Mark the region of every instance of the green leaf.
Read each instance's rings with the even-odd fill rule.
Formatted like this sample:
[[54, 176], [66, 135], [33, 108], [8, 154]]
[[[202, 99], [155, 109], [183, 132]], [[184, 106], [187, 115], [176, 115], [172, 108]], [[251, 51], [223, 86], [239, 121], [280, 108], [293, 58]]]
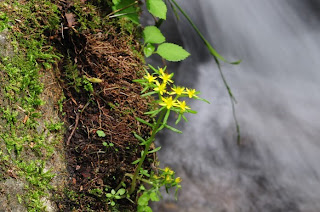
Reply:
[[197, 111], [191, 110], [188, 109], [187, 111], [188, 113], [197, 114]]
[[137, 212], [152, 212], [152, 209], [148, 206], [142, 205], [138, 205]]
[[[145, 92], [149, 89], [149, 86], [146, 86], [141, 92], [141, 94]], [[147, 83], [142, 84], [145, 85]]]
[[146, 3], [148, 11], [154, 16], [162, 19], [166, 20], [167, 7], [163, 0], [147, 0]]
[[152, 211], [151, 207], [147, 206], [144, 207], [144, 212], [152, 212]]
[[122, 195], [124, 194], [126, 190], [123, 188], [122, 188], [118, 190], [116, 194], [121, 196]]
[[164, 109], [167, 107], [164, 106], [160, 108], [160, 109], [152, 111], [146, 112], [143, 114], [150, 115], [152, 116], [150, 117], [154, 117], [155, 116]]
[[[168, 125], [165, 125], [165, 127], [177, 133], [181, 134], [183, 132], [175, 128]], [[181, 116], [180, 115], [180, 117], [181, 117]]]
[[183, 115], [182, 114], [182, 118], [187, 122], [188, 122], [187, 118]]
[[136, 138], [143, 143], [147, 142], [142, 138], [142, 137], [137, 134], [138, 133], [133, 132], [133, 133], [135, 137]]
[[150, 199], [153, 201], [159, 201], [160, 199], [157, 193], [156, 192], [152, 192], [150, 195]]
[[114, 5], [118, 5], [121, 1], [122, 0], [112, 0], [112, 1]]
[[156, 53], [160, 55], [163, 58], [169, 61], [171, 61], [175, 62], [183, 60], [187, 58], [190, 54], [180, 46], [175, 44], [169, 43], [164, 43], [160, 45], [159, 45]]
[[165, 42], [165, 38], [161, 32], [157, 27], [153, 26], [148, 26], [143, 30], [143, 34], [144, 42], [146, 43], [150, 43], [159, 44]]
[[135, 117], [135, 119], [142, 123], [147, 125], [151, 127], [152, 127], [154, 126], [150, 123], [138, 117]]
[[149, 193], [144, 192], [142, 196], [138, 199], [138, 205], [147, 206], [150, 198], [148, 194]]
[[182, 115], [181, 117], [181, 113], [179, 113], [179, 115], [175, 123], [176, 125], [180, 122]]
[[198, 97], [195, 98], [199, 100], [207, 103], [210, 104], [210, 102], [208, 100]]
[[149, 92], [142, 95], [140, 96], [143, 97], [147, 96], [158, 93], [154, 91], [153, 92]]
[[[113, 0], [114, 2], [112, 3], [118, 3], [111, 7], [113, 11], [119, 10], [122, 10], [120, 11], [114, 14], [127, 14], [123, 16], [126, 17], [136, 24], [139, 24], [139, 17], [137, 11], [138, 9], [136, 5], [131, 5], [133, 6], [128, 7], [131, 4], [132, 4], [136, 1], [134, 0], [121, 0], [120, 2], [118, 1]], [[127, 7], [129, 8], [127, 8], [124, 7]]]
[[135, 161], [130, 164], [134, 165], [140, 162], [140, 158]]
[[155, 148], [155, 149], [148, 152], [149, 154], [152, 153], [159, 151], [161, 148], [162, 147], [159, 147]]
[[155, 46], [149, 43], [143, 48], [145, 49], [143, 49], [145, 57], [149, 57], [150, 56], [154, 53], [155, 49]]
[[135, 79], [131, 81], [141, 83], [143, 83], [147, 81], [144, 79]]
[[169, 110], [168, 109], [163, 120], [163, 125], [166, 125], [168, 119], [171, 111]]
[[96, 132], [99, 137], [104, 137], [107, 135], [101, 130], [97, 130]]

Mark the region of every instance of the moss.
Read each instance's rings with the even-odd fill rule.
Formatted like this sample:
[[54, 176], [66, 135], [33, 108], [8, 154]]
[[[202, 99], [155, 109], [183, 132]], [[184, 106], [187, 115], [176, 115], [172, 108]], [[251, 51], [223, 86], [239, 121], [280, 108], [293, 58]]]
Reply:
[[[135, 117], [143, 117], [149, 100], [140, 98], [141, 87], [131, 81], [140, 77], [144, 61], [138, 39], [141, 35], [141, 29], [126, 19], [110, 19], [106, 16], [111, 10], [109, 0], [87, 1], [76, 0], [68, 4], [53, 0], [33, 0], [27, 1], [19, 0], [13, 1], [7, 0], [0, 3], [0, 31], [6, 32], [3, 40], [0, 34], [0, 46], [5, 46], [6, 51], [0, 50], [0, 157], [0, 173], [4, 175], [0, 182], [0, 190], [10, 189], [12, 185], [4, 186], [6, 182], [13, 181], [20, 182], [16, 192], [5, 197], [6, 208], [12, 208], [20, 203], [29, 211], [43, 211], [51, 208], [47, 201], [52, 198], [49, 193], [55, 189], [55, 199], [60, 210], [72, 210], [81, 209], [87, 211], [109, 210], [106, 197], [107, 189], [116, 187], [126, 172], [133, 172], [135, 165], [130, 164], [139, 157], [142, 149], [131, 131], [138, 131], [146, 135], [150, 133], [150, 129], [137, 123]], [[70, 143], [67, 150], [71, 181], [68, 189], [63, 192], [64, 179], [61, 174], [53, 175], [63, 169], [51, 170], [51, 167], [62, 167], [63, 156], [57, 154], [62, 152], [63, 123], [57, 118], [51, 116], [59, 111], [73, 128], [78, 139], [73, 139], [72, 132], [64, 136]], [[136, 208], [133, 203], [124, 199], [116, 203], [120, 211], [132, 211]], [[64, 91], [64, 95], [54, 94], [61, 92], [53, 79], [57, 76]], [[98, 129], [105, 130], [107, 137], [101, 138], [95, 134]], [[76, 122], [77, 116], [81, 116], [79, 126]], [[90, 82], [93, 78], [101, 80], [97, 82]], [[98, 161], [95, 156], [104, 152], [108, 154], [99, 155]], [[56, 110], [52, 110], [52, 105], [56, 105]], [[97, 168], [91, 169], [92, 163]], [[3, 199], [0, 194], [0, 204]], [[67, 21], [66, 14], [70, 15]]]
[[[52, 132], [44, 127], [42, 120], [46, 118], [43, 112], [49, 110], [42, 106], [46, 103], [41, 95], [48, 85], [44, 85], [41, 80], [43, 76], [50, 72], [56, 61], [60, 59], [60, 55], [55, 50], [46, 37], [48, 35], [59, 28], [60, 19], [57, 5], [45, 0], [33, 0], [31, 1], [4, 1], [0, 3], [1, 12], [0, 17], [0, 31], [6, 30], [5, 39], [12, 47], [12, 52], [9, 54], [0, 54], [0, 73], [2, 81], [0, 90], [2, 99], [0, 103], [0, 110], [2, 126], [0, 133], [1, 152], [0, 157], [1, 173], [8, 173], [4, 175], [4, 184], [0, 184], [0, 187], [6, 187], [5, 184], [8, 180], [15, 179], [20, 182], [22, 186], [18, 188], [15, 196], [7, 196], [7, 206], [6, 210], [11, 210], [14, 205], [20, 203], [24, 205], [28, 211], [43, 211], [46, 207], [46, 203], [45, 199], [49, 197], [49, 190], [53, 190], [52, 181], [54, 175], [52, 171], [47, 169], [50, 167], [48, 159], [52, 159], [57, 142], [54, 140], [59, 139], [60, 132]], [[4, 168], [3, 163], [9, 164]], [[16, 197], [16, 201], [12, 200]]]

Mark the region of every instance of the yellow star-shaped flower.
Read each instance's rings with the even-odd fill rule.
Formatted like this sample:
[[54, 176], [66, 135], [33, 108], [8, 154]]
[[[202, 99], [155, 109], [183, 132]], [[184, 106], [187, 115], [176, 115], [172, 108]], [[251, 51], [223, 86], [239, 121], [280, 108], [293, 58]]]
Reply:
[[166, 89], [166, 84], [161, 83], [163, 84], [161, 84], [157, 81], [155, 81], [155, 83], [157, 87], [156, 86], [153, 90], [159, 93], [161, 94], [159, 95], [162, 95], [167, 92]]
[[[169, 109], [174, 106], [176, 106], [176, 101], [172, 99], [172, 96], [166, 98], [162, 97], [161, 98], [162, 102], [159, 103], [159, 105], [164, 106], [168, 109]], [[167, 167], [165, 170], [166, 172]]]
[[159, 68], [159, 72], [161, 76], [164, 72], [164, 69], [163, 68]]
[[188, 95], [189, 98], [198, 97], [195, 95], [196, 91], [195, 89], [189, 89], [187, 88], [185, 93], [188, 94]]
[[191, 109], [191, 108], [187, 106], [185, 101], [179, 102], [181, 101], [177, 101], [177, 107], [179, 107], [180, 108], [182, 113], [185, 112], [186, 109]]
[[160, 76], [159, 76], [163, 81], [164, 84], [168, 83], [166, 82], [172, 83], [174, 82], [170, 79], [173, 77], [173, 73], [171, 74], [169, 74], [162, 72]]
[[177, 94], [178, 96], [182, 95], [185, 89], [186, 88], [182, 87], [178, 86], [179, 87], [173, 87], [172, 90], [174, 92], [169, 93], [172, 95]]
[[178, 177], [175, 179], [175, 183], [179, 183], [183, 180], [179, 177]]
[[148, 74], [143, 77], [148, 80], [149, 84], [150, 83], [154, 82], [157, 77], [155, 77], [151, 75], [148, 73], [146, 73]]

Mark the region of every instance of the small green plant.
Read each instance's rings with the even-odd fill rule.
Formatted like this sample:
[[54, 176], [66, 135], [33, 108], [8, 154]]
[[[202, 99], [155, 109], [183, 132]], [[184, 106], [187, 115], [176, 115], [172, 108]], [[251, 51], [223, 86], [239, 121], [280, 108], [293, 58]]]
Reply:
[[105, 131], [99, 130], [96, 131], [96, 132], [99, 137], [104, 137], [107, 135], [103, 132]]
[[[165, 43], [165, 38], [161, 32], [157, 27], [153, 26], [146, 26], [143, 32], [144, 43], [145, 41], [144, 48], [144, 53], [146, 57], [150, 56], [154, 53], [156, 53], [166, 60], [175, 62], [183, 60], [187, 58], [190, 54], [186, 51], [180, 46], [172, 43]], [[158, 45], [157, 50], [155, 45]]]
[[89, 190], [89, 193], [98, 197], [102, 197], [103, 194], [103, 190], [99, 189], [100, 188], [97, 188]]
[[[162, 169], [158, 169], [157, 173], [142, 169], [142, 166], [148, 154], [153, 154], [161, 149], [161, 146], [150, 151], [150, 147], [154, 140], [158, 132], [165, 128], [173, 131], [177, 133], [182, 133], [181, 131], [167, 124], [170, 114], [175, 113], [177, 118], [175, 124], [178, 124], [182, 119], [187, 121], [185, 114], [190, 113], [195, 114], [196, 112], [189, 107], [186, 102], [187, 99], [194, 99], [203, 101], [209, 103], [208, 101], [199, 97], [199, 92], [193, 89], [175, 85], [173, 79], [172, 80], [174, 74], [168, 74], [166, 71], [166, 67], [157, 69], [150, 65], [151, 73], [146, 70], [143, 78], [135, 80], [134, 81], [143, 85], [142, 96], [147, 96], [154, 95], [154, 102], [152, 102], [153, 108], [151, 111], [144, 113], [150, 116], [151, 121], [147, 121], [140, 118], [136, 117], [138, 121], [151, 127], [152, 133], [149, 137], [143, 138], [135, 132], [133, 132], [134, 136], [140, 141], [140, 145], [144, 145], [144, 149], [141, 153], [141, 157], [131, 164], [137, 164], [134, 174], [128, 173], [124, 176], [130, 177], [132, 180], [126, 196], [119, 196], [122, 198], [128, 198], [136, 191], [137, 181], [140, 181], [150, 185], [147, 190], [143, 185], [137, 191], [138, 195], [140, 196], [137, 202], [139, 212], [148, 211], [152, 211], [149, 206], [149, 201], [158, 201], [161, 196], [160, 189], [161, 187], [165, 187], [166, 191], [168, 192], [170, 188], [176, 187], [176, 195], [177, 197], [177, 192], [181, 187], [180, 183], [181, 181], [180, 177], [175, 178], [175, 172], [169, 168]], [[117, 188], [118, 189], [122, 187], [123, 181], [122, 181]]]
[[114, 147], [114, 144], [112, 143], [103, 142], [103, 146], [108, 147]]
[[169, 168], [167, 167], [164, 169], [160, 169], [158, 170], [158, 174], [152, 173], [151, 175], [147, 175], [150, 179], [143, 182], [145, 182], [151, 186], [151, 188], [147, 189], [142, 185], [140, 186], [139, 191], [143, 194], [139, 197], [138, 202], [138, 212], [152, 211], [150, 207], [148, 206], [150, 200], [155, 202], [160, 200], [161, 194], [159, 190], [163, 185], [168, 193], [168, 189], [175, 187], [176, 189], [176, 199], [177, 197], [177, 191], [181, 188], [180, 181], [181, 183], [181, 178], [179, 177], [175, 178], [175, 172]]
[[126, 192], [127, 191], [123, 188], [120, 189], [116, 191], [113, 189], [109, 192], [111, 193], [106, 193], [106, 196], [108, 204], [110, 204], [112, 207], [116, 205], [115, 201], [113, 200], [118, 199], [122, 199], [124, 195]]
[[[154, 103], [159, 106], [155, 108], [154, 107], [152, 111], [146, 112], [153, 120], [152, 122], [148, 122], [137, 117], [137, 120], [144, 124], [149, 125], [152, 129], [152, 135], [148, 138], [143, 138], [134, 132], [134, 136], [138, 139], [145, 148], [142, 154], [141, 158], [132, 163], [139, 163], [134, 174], [132, 177], [132, 182], [129, 194], [133, 193], [136, 187], [136, 181], [139, 176], [139, 172], [144, 161], [147, 155], [155, 152], [161, 149], [159, 147], [153, 150], [149, 150], [150, 147], [154, 140], [157, 133], [163, 129], [166, 128], [173, 131], [178, 133], [182, 133], [181, 131], [167, 124], [169, 117], [171, 113], [177, 113], [177, 118], [175, 124], [179, 123], [181, 119], [187, 120], [184, 113], [191, 113], [195, 114], [197, 112], [193, 110], [186, 104], [186, 98], [193, 99], [201, 100], [207, 102], [206, 100], [199, 97], [199, 92], [194, 89], [176, 86], [172, 78], [174, 73], [170, 74], [166, 73], [166, 68], [160, 68], [156, 69], [150, 65], [149, 66], [152, 71], [151, 75], [146, 69], [146, 75], [142, 78], [134, 81], [141, 84], [144, 88], [142, 92], [142, 96], [147, 96], [155, 94], [157, 98], [154, 101]], [[157, 119], [154, 118], [158, 115]]]

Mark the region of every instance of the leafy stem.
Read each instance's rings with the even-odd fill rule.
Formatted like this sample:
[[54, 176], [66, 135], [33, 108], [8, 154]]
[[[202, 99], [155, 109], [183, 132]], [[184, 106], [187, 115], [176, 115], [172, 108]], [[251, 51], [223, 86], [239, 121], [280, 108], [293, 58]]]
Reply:
[[148, 153], [150, 146], [155, 138], [156, 135], [159, 130], [158, 130], [161, 125], [162, 121], [163, 120], [165, 115], [167, 112], [167, 110], [163, 110], [160, 115], [156, 123], [156, 124], [152, 130], [152, 134], [150, 138], [148, 139], [142, 156], [134, 173], [132, 178], [132, 182], [131, 187], [129, 191], [129, 195], [131, 195], [134, 191], [136, 187], [136, 183], [139, 172], [144, 161]]

